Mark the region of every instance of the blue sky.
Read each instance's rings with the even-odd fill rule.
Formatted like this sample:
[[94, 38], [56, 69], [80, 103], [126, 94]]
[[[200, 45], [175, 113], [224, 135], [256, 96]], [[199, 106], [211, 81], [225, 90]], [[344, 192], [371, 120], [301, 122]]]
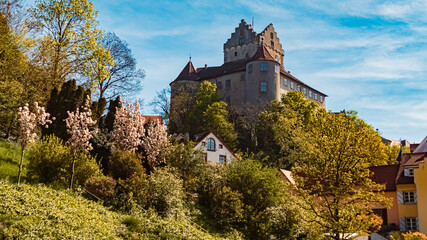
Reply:
[[[139, 67], [145, 71], [144, 88], [139, 97], [147, 103], [162, 89], [175, 79], [187, 62], [190, 52], [195, 67], [221, 65], [223, 61], [223, 45], [243, 18], [250, 24], [253, 16], [255, 20], [254, 28], [257, 33], [261, 31], [272, 22], [285, 51], [285, 68], [304, 82], [327, 94], [326, 109], [334, 111], [346, 109], [359, 111], [359, 116], [379, 130], [384, 137], [391, 139], [408, 139], [411, 143], [421, 141], [427, 134], [427, 2], [423, 0], [404, 1], [334, 0], [310, 1], [305, 0], [293, 1], [268, 0], [252, 1], [241, 0], [235, 1], [210, 0], [190, 1], [143, 1], [93, 0], [94, 6], [99, 12], [99, 19], [102, 27], [107, 31], [115, 32], [118, 36], [128, 42], [138, 62]], [[145, 107], [145, 113], [150, 113], [149, 107]]]

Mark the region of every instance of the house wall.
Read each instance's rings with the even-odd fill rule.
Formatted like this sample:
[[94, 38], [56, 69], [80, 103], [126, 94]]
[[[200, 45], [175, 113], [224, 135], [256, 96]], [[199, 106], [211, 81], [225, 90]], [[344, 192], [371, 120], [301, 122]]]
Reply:
[[395, 191], [391, 192], [385, 192], [385, 196], [388, 198], [392, 199], [392, 205], [390, 209], [387, 209], [387, 217], [388, 223], [389, 225], [394, 223], [397, 226], [399, 226], [399, 213], [398, 209], [397, 192]]
[[[398, 204], [399, 218], [412, 217], [418, 217], [418, 214], [417, 203], [410, 203], [408, 204]], [[415, 184], [405, 184], [403, 185], [398, 185], [396, 186], [397, 190], [397, 192], [414, 191], [416, 191], [416, 189]]]
[[[207, 161], [210, 162], [215, 163], [219, 163], [219, 159], [220, 155], [225, 155], [226, 157], [226, 164], [230, 164], [233, 159], [233, 155], [226, 147], [214, 134], [210, 133], [194, 147], [196, 148], [194, 149], [200, 149], [202, 152], [207, 153]], [[207, 151], [207, 140], [212, 137], [215, 141], [215, 151]], [[223, 148], [219, 150], [219, 144], [223, 144]], [[205, 144], [205, 146], [202, 145], [203, 141]]]
[[418, 168], [414, 168], [414, 181], [416, 186], [417, 192], [417, 203], [420, 207], [418, 209], [419, 227], [419, 231], [425, 234], [427, 234], [427, 169], [425, 165], [425, 163], [420, 163]]

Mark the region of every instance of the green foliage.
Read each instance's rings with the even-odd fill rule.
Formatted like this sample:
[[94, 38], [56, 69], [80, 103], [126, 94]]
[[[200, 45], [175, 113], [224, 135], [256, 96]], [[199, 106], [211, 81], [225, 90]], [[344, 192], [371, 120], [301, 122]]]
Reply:
[[205, 129], [216, 132], [232, 149], [237, 145], [237, 134], [232, 123], [228, 121], [229, 115], [228, 117], [227, 103], [220, 101], [222, 102], [215, 102], [209, 105], [203, 113]]
[[76, 85], [76, 80], [71, 80], [64, 83], [60, 91], [56, 88], [52, 90], [50, 100], [48, 101], [46, 111], [51, 114], [51, 117], [55, 117], [55, 119], [49, 127], [42, 130], [43, 135], [47, 135], [54, 134], [58, 137], [65, 141], [70, 137], [66, 130], [67, 130], [65, 120], [68, 116], [67, 111], [74, 112], [78, 108], [84, 105], [85, 100], [87, 95], [90, 95], [90, 92], [88, 92], [81, 87]]
[[109, 167], [111, 175], [116, 179], [126, 179], [135, 174], [139, 175], [140, 174], [145, 173], [145, 169], [143, 168], [141, 160], [141, 156], [136, 153], [128, 151], [124, 151], [117, 149], [113, 154], [110, 159], [109, 163]]
[[190, 127], [192, 123], [190, 119], [190, 114], [192, 106], [194, 102], [194, 98], [184, 91], [180, 92], [180, 93], [173, 97], [173, 101], [171, 101], [170, 106], [169, 122], [168, 129], [169, 133], [182, 133], [189, 132]]
[[119, 96], [114, 100], [110, 100], [107, 114], [105, 119], [105, 123], [104, 126], [99, 126], [102, 128], [106, 128], [108, 132], [111, 132], [113, 129], [115, 119], [115, 115], [117, 108], [121, 102], [120, 96]]
[[181, 179], [177, 178], [174, 174], [172, 169], [166, 167], [164, 168], [158, 168], [153, 172], [151, 174], [149, 178], [149, 185], [148, 187], [150, 203], [157, 211], [169, 215], [182, 210], [183, 206], [184, 192], [182, 187], [183, 183]]
[[[18, 172], [20, 160], [21, 149], [19, 144], [2, 139], [0, 139], [0, 179], [8, 178], [12, 182], [16, 182], [17, 176], [18, 176]], [[21, 177], [26, 178], [26, 168], [27, 160], [24, 154], [24, 165], [23, 172]]]
[[193, 149], [195, 145], [192, 141], [185, 144], [179, 143], [174, 142], [170, 149], [171, 150], [166, 158], [167, 164], [175, 169], [178, 176], [183, 180], [183, 184], [184, 188], [187, 192], [194, 192], [196, 189], [198, 178], [199, 175], [204, 171], [206, 167], [204, 159], [203, 160], [204, 155], [201, 151]]
[[137, 206], [147, 208], [149, 205], [148, 184], [149, 185], [147, 174], [143, 173], [136, 173], [124, 180], [120, 179], [118, 180], [117, 193], [116, 198], [114, 203], [114, 207], [121, 210], [125, 212], [129, 212], [136, 208]]
[[[43, 183], [51, 184], [64, 187], [68, 185], [71, 177], [72, 158], [69, 147], [62, 142], [64, 141], [53, 135], [45, 137], [39, 142], [34, 145], [28, 152], [28, 177], [32, 180]], [[101, 174], [95, 159], [88, 154], [81, 152], [76, 157], [75, 173], [74, 184], [79, 185], [83, 185], [90, 177]]]
[[323, 232], [331, 233], [335, 238], [341, 234], [355, 232], [365, 234], [378, 223], [373, 215], [371, 215], [370, 203], [375, 202], [387, 207], [391, 202], [382, 194], [383, 186], [372, 181], [369, 166], [386, 164], [388, 157], [386, 153], [387, 147], [383, 144], [379, 135], [373, 128], [357, 117], [354, 112], [341, 113], [337, 114], [320, 111], [315, 114], [311, 123], [305, 126], [306, 130], [304, 148], [299, 148], [295, 155], [299, 159], [293, 170], [299, 192], [310, 208], [312, 215], [307, 215], [307, 219], [317, 223]]
[[106, 202], [107, 204], [112, 202], [114, 198], [116, 195], [116, 182], [113, 178], [105, 176], [93, 176], [87, 180], [84, 187], [90, 196], [88, 197], [95, 197], [100, 199]]

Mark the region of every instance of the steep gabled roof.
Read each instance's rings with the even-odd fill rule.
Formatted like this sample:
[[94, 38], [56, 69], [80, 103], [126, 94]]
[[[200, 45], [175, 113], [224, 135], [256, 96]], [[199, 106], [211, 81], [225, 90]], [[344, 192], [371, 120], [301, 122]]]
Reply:
[[235, 158], [236, 156], [229, 146], [225, 143], [223, 139], [222, 139], [212, 131], [206, 131], [208, 132], [198, 133], [200, 134], [195, 134], [193, 137], [196, 143], [196, 145], [203, 140], [210, 134], [213, 134], [221, 143]]
[[414, 153], [418, 153], [427, 152], [427, 137], [425, 137], [422, 141], [416, 148], [413, 152]]
[[195, 69], [191, 61], [190, 60], [178, 76], [174, 81], [185, 80], [197, 80], [198, 77]]
[[257, 51], [252, 58], [251, 61], [276, 61], [271, 55], [269, 51], [267, 49], [264, 44], [262, 44], [258, 47]]
[[373, 175], [373, 179], [376, 183], [380, 184], [385, 185], [386, 188], [385, 191], [395, 191], [396, 189], [396, 178], [399, 171], [399, 164], [395, 164], [393, 165], [389, 165], [370, 167], [369, 169], [374, 173]]

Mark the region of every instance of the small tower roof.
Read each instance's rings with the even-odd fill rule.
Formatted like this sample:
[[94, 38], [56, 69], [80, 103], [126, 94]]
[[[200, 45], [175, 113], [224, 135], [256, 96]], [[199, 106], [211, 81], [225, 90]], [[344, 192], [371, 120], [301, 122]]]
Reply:
[[276, 61], [271, 55], [267, 49], [264, 44], [261, 44], [258, 48], [257, 52], [254, 55], [251, 60], [252, 61]]
[[183, 80], [197, 80], [198, 76], [194, 67], [191, 61], [190, 60], [178, 76], [174, 81]]

